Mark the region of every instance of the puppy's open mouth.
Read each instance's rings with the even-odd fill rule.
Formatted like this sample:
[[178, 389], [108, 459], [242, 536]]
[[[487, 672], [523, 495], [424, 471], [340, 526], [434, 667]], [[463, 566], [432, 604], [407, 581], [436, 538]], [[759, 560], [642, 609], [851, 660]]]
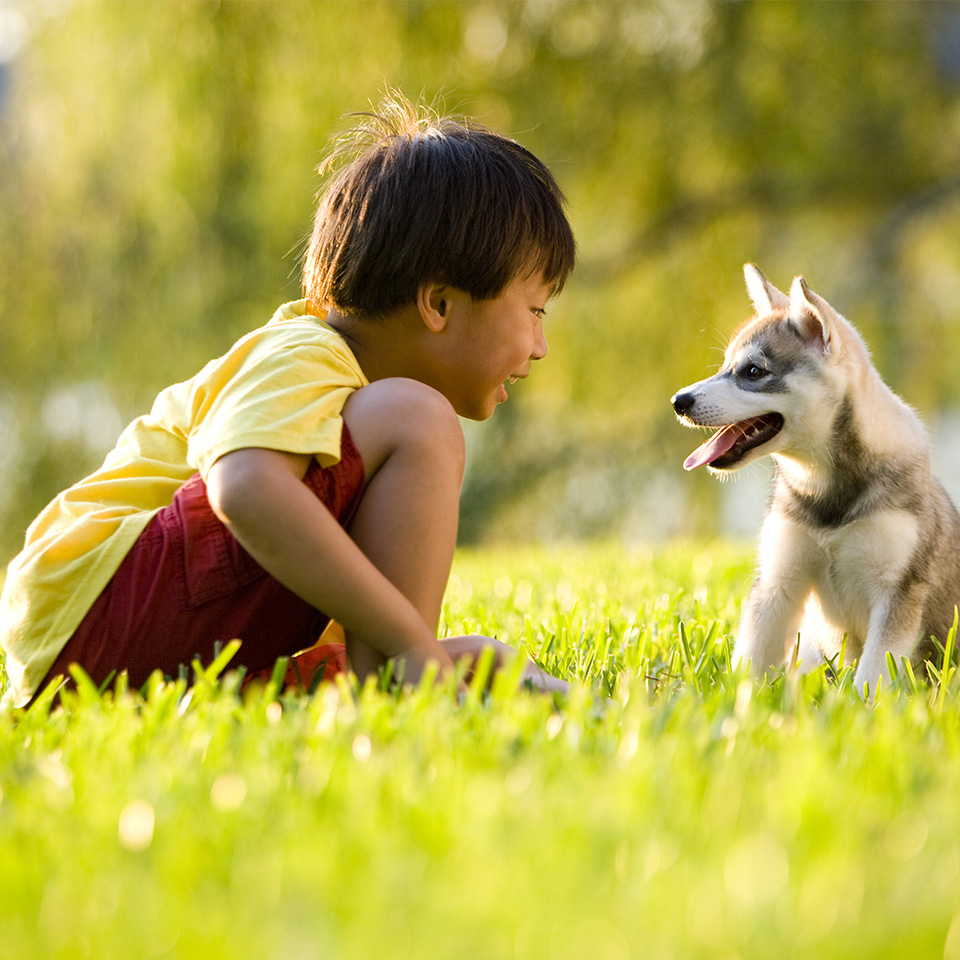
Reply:
[[725, 426], [715, 432], [709, 439], [686, 458], [683, 465], [684, 469], [689, 471], [703, 465], [708, 465], [715, 469], [726, 469], [735, 465], [751, 450], [767, 442], [779, 433], [784, 424], [784, 417], [776, 412]]

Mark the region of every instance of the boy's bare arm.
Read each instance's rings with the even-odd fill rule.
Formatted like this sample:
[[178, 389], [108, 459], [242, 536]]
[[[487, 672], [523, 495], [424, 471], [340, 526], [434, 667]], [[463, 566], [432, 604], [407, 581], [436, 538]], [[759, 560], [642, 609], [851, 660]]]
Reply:
[[216, 461], [206, 476], [207, 492], [212, 509], [255, 560], [273, 577], [304, 600], [342, 624], [345, 629], [387, 658], [404, 656], [407, 662], [405, 676], [414, 681], [430, 659], [438, 662], [443, 670], [452, 668], [451, 658], [412, 603], [378, 570], [324, 506], [302, 482], [311, 457], [257, 448], [233, 451]]

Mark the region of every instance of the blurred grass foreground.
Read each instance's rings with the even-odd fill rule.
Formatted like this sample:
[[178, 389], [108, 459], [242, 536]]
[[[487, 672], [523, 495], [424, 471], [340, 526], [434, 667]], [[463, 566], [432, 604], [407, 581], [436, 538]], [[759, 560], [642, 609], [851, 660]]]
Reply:
[[750, 528], [709, 477], [683, 476], [679, 466], [693, 439], [673, 422], [668, 397], [715, 366], [727, 333], [749, 313], [740, 270], [748, 259], [783, 286], [798, 272], [862, 328], [883, 375], [937, 427], [956, 422], [960, 352], [960, 7], [957, 3], [646, 0], [595, 3], [582, 0], [319, 2], [0, 0], [0, 446], [0, 549], [6, 558], [18, 548], [25, 526], [52, 495], [99, 463], [124, 423], [147, 408], [159, 389], [192, 373], [298, 293], [297, 260], [318, 183], [313, 169], [348, 111], [366, 109], [387, 84], [471, 115], [524, 142], [550, 165], [567, 193], [580, 248], [580, 266], [547, 318], [551, 354], [490, 422], [472, 431], [462, 525], [463, 542], [620, 535], [631, 541]]
[[956, 669], [900, 678], [866, 706], [852, 689], [850, 667], [758, 685], [729, 670], [727, 661], [737, 605], [750, 571], [750, 558], [725, 546], [675, 546], [654, 552], [607, 547], [461, 551], [443, 616], [450, 631], [480, 630], [512, 639], [551, 669], [584, 685], [564, 703], [526, 692], [505, 674], [485, 696], [477, 685], [459, 703], [451, 686], [394, 691], [326, 684], [313, 696], [277, 696], [269, 685], [238, 694], [236, 675], [202, 676], [189, 693], [183, 683], [150, 683], [142, 694], [82, 687], [51, 714], [48, 703], [0, 719], [0, 956], [21, 960], [94, 957], [259, 960], [324, 957], [606, 960], [637, 958], [901, 958], [960, 957], [960, 824], [954, 812], [960, 784], [960, 684]]

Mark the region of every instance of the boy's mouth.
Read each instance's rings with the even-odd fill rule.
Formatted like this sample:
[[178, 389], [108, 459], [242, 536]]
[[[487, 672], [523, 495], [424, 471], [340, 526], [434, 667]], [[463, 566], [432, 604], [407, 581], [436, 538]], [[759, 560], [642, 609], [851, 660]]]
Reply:
[[762, 416], [749, 419], [722, 427], [713, 434], [710, 438], [687, 457], [683, 464], [684, 469], [689, 471], [706, 464], [714, 469], [726, 469], [738, 464], [749, 451], [769, 441], [780, 432], [784, 424], [784, 417], [778, 413], [771, 413]]
[[508, 399], [507, 384], [513, 385], [521, 378], [517, 375], [513, 375], [501, 384], [499, 394], [498, 402], [502, 403]]

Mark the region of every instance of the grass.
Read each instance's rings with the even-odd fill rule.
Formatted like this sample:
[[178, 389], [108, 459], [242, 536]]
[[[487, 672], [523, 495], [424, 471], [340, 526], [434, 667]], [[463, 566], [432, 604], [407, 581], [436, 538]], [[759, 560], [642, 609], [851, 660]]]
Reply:
[[187, 694], [183, 683], [154, 683], [141, 694], [80, 687], [62, 706], [0, 715], [0, 958], [475, 958], [621, 960], [628, 958], [960, 957], [960, 717], [956, 671], [900, 677], [867, 706], [850, 686], [850, 667], [756, 685], [728, 668], [729, 645], [751, 570], [750, 552], [725, 545], [675, 545], [656, 552], [597, 546], [465, 553], [458, 555], [445, 613], [449, 633], [483, 632], [516, 642], [556, 673], [585, 684], [563, 704], [517, 689], [516, 679], [503, 675], [486, 696], [477, 687], [459, 704], [450, 686], [391, 691], [326, 684], [313, 697], [277, 697], [269, 685], [237, 695], [235, 674], [212, 671]]

